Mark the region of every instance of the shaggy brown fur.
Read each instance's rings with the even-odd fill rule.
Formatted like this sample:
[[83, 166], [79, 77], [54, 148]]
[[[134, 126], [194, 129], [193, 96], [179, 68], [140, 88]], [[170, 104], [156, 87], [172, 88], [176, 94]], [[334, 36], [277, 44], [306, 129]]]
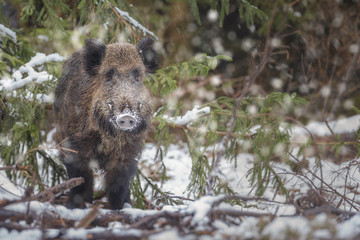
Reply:
[[[84, 48], [75, 53], [64, 64], [62, 77], [56, 89], [54, 106], [56, 117], [56, 140], [65, 150], [61, 151], [60, 157], [67, 170], [69, 178], [81, 176], [85, 178], [85, 183], [72, 189], [67, 204], [68, 208], [85, 208], [85, 201], [92, 202], [93, 183], [92, 166], [98, 166], [106, 171], [106, 189], [111, 207], [115, 209], [121, 209], [126, 201], [130, 203], [129, 190], [129, 183], [136, 170], [136, 159], [140, 156], [144, 138], [151, 120], [152, 110], [150, 103], [151, 98], [147, 90], [143, 85], [143, 78], [146, 72], [152, 72], [157, 65], [157, 55], [153, 48], [153, 40], [144, 38], [137, 46], [125, 43], [117, 43], [106, 46], [95, 40], [87, 40]], [[67, 148], [77, 152], [66, 151]]]

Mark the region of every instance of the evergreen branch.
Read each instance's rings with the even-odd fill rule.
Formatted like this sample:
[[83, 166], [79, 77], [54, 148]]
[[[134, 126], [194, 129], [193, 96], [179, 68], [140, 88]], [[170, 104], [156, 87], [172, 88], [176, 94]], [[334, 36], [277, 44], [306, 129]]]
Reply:
[[238, 7], [239, 12], [239, 16], [241, 19], [245, 19], [246, 25], [249, 29], [250, 27], [250, 26], [254, 24], [255, 16], [259, 18], [261, 20], [267, 19], [268, 17], [266, 14], [255, 6], [251, 4], [246, 0], [238, 0], [239, 8]]
[[225, 16], [229, 14], [229, 4], [230, 6], [229, 0], [222, 0], [221, 3], [220, 18], [220, 27], [223, 27], [223, 23]]
[[176, 79], [179, 79], [185, 81], [190, 79], [199, 75], [203, 76], [207, 76], [210, 70], [214, 70], [217, 65], [219, 60], [228, 61], [232, 61], [232, 58], [222, 55], [212, 57], [205, 54], [199, 54], [189, 60], [184, 62], [171, 65], [161, 69], [157, 70], [157, 72], [149, 76], [145, 79], [145, 83], [150, 89], [151, 87], [154, 94], [167, 95], [176, 89], [177, 89], [177, 83]]
[[[193, 127], [188, 125], [184, 125], [176, 124], [170, 122], [166, 122], [169, 127], [183, 129], [181, 130], [188, 131], [202, 133], [214, 133], [218, 135], [219, 136], [224, 136], [228, 133], [221, 131], [213, 131], [206, 129], [205, 131], [203, 128], [199, 127]], [[254, 134], [245, 134], [230, 133], [231, 137], [236, 138], [242, 137], [251, 138]], [[151, 122], [156, 125], [161, 124], [158, 122], [153, 122], [155, 121]], [[206, 117], [206, 115], [203, 116]]]
[[150, 31], [129, 15], [130, 14], [121, 10], [117, 7], [113, 5], [110, 1], [107, 1], [107, 3], [111, 8], [115, 10], [116, 11], [114, 11], [119, 18], [123, 19], [131, 25], [131, 26], [133, 26], [128, 29], [132, 30], [132, 27], [136, 28], [143, 32], [144, 35], [148, 34], [155, 38], [157, 41], [158, 39], [158, 38], [154, 33]]
[[200, 15], [199, 12], [197, 4], [197, 0], [188, 0], [188, 1], [190, 5], [191, 10], [197, 23], [200, 25], [201, 25]]

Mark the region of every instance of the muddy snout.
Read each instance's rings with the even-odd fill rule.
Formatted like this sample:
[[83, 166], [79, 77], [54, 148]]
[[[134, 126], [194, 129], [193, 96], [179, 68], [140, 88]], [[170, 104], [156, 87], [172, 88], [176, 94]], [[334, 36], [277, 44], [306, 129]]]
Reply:
[[135, 127], [137, 121], [135, 117], [127, 114], [125, 115], [120, 115], [116, 117], [116, 123], [119, 128], [123, 130], [129, 130]]

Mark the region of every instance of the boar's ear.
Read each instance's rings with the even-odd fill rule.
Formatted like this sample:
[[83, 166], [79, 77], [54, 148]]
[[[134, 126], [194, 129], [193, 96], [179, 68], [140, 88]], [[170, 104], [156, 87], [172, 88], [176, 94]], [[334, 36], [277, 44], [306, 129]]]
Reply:
[[98, 70], [106, 51], [106, 47], [104, 44], [97, 40], [93, 39], [88, 39], [85, 41], [84, 54], [84, 64], [85, 70], [90, 76], [94, 76], [97, 74]]
[[140, 55], [144, 65], [145, 66], [147, 71], [151, 73], [156, 71], [155, 70], [157, 69], [159, 62], [159, 56], [153, 47], [154, 43], [154, 40], [150, 38], [145, 38], [140, 41], [141, 42], [137, 45], [137, 49]]

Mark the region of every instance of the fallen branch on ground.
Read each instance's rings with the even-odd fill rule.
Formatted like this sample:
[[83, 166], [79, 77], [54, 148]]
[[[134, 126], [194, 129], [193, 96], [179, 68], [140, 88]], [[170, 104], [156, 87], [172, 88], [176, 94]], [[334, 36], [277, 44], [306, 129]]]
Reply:
[[0, 201], [0, 209], [4, 207], [9, 205], [18, 203], [31, 201], [36, 200], [42, 202], [48, 201], [53, 199], [56, 194], [60, 193], [79, 185], [83, 183], [84, 182], [84, 178], [80, 177], [78, 178], [73, 178], [66, 181], [57, 185], [38, 194], [28, 197], [24, 197], [20, 199], [14, 200], [12, 200], [4, 199]]

